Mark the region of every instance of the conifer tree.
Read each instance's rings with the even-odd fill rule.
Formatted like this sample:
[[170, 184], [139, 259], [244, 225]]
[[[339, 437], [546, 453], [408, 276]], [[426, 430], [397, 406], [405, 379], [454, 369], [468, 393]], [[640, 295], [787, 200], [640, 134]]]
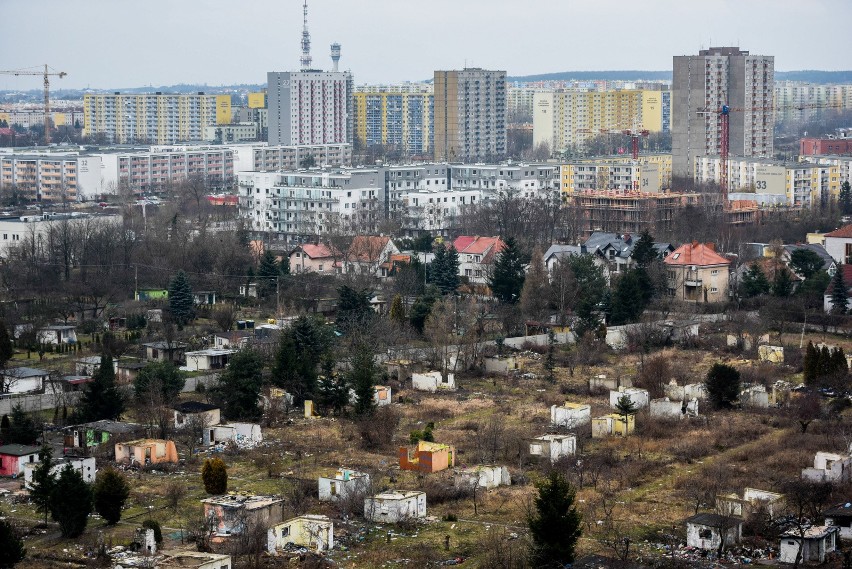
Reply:
[[227, 492], [228, 481], [227, 468], [224, 462], [221, 458], [216, 457], [211, 459], [206, 459], [202, 467], [201, 475], [205, 490], [209, 494], [216, 495], [223, 494]]
[[76, 418], [77, 422], [89, 422], [107, 419], [112, 420], [118, 419], [125, 410], [124, 398], [116, 385], [112, 356], [107, 353], [101, 356], [101, 362], [93, 376], [92, 381], [86, 384], [77, 410]]
[[770, 292], [771, 286], [762, 269], [757, 263], [753, 263], [743, 276], [740, 286], [740, 291], [743, 296], [749, 298], [761, 295]]
[[10, 569], [25, 558], [26, 552], [23, 541], [17, 534], [14, 528], [9, 521], [4, 519], [0, 521], [0, 568], [5, 569]]
[[280, 268], [276, 259], [272, 252], [267, 249], [261, 258], [257, 273], [258, 284], [261, 289], [261, 295], [265, 297], [275, 291], [276, 285], [276, 280], [280, 273]]
[[115, 525], [121, 518], [121, 511], [130, 493], [130, 488], [124, 476], [113, 468], [109, 467], [98, 472], [93, 489], [93, 499], [95, 511], [110, 525]]
[[814, 384], [818, 377], [819, 373], [819, 365], [820, 353], [815, 347], [813, 343], [809, 341], [805, 353], [803, 361], [803, 380], [806, 385], [810, 385]]
[[20, 404], [16, 404], [12, 409], [11, 423], [8, 428], [8, 441], [3, 441], [9, 444], [16, 444], [31, 445], [36, 442], [40, 434], [40, 430], [31, 416], [24, 411]]
[[14, 350], [8, 330], [4, 321], [0, 319], [0, 369], [5, 368], [7, 362], [11, 359], [14, 354]]
[[731, 406], [737, 400], [740, 390], [740, 373], [734, 368], [726, 364], [715, 363], [708, 372], [705, 382], [705, 386], [710, 400], [717, 409]]
[[186, 324], [192, 321], [195, 315], [194, 300], [190, 283], [188, 278], [184, 271], [179, 271], [172, 280], [169, 286], [169, 309], [175, 321], [182, 325]]
[[575, 506], [575, 490], [558, 470], [551, 470], [548, 478], [537, 484], [538, 493], [534, 502], [535, 510], [528, 516], [528, 524], [533, 543], [532, 554], [532, 567], [562, 567], [574, 562], [576, 544], [582, 532], [581, 523], [582, 519]]
[[47, 517], [51, 510], [50, 509], [53, 490], [56, 483], [55, 475], [51, 471], [54, 464], [52, 457], [52, 449], [45, 445], [40, 452], [40, 462], [33, 470], [32, 480], [29, 485], [29, 491], [30, 499], [35, 506], [36, 511], [44, 514], [44, 522], [47, 523]]
[[493, 265], [493, 270], [488, 282], [494, 296], [503, 304], [514, 304], [519, 301], [525, 278], [524, 259], [519, 245], [513, 237], [508, 237], [505, 242], [505, 246], [497, 255]]
[[611, 312], [610, 323], [615, 326], [637, 321], [646, 307], [646, 293], [640, 272], [644, 269], [632, 269], [623, 274], [616, 283], [615, 289], [611, 296]]
[[777, 297], [785, 298], [790, 296], [793, 291], [793, 283], [789, 271], [783, 267], [776, 270], [772, 285], [772, 294]]
[[832, 311], [835, 314], [845, 314], [848, 309], [848, 299], [847, 286], [844, 282], [843, 273], [843, 265], [837, 267], [832, 283], [833, 284], [831, 297]]
[[392, 301], [389, 313], [390, 320], [400, 325], [404, 324], [406, 320], [405, 308], [404, 308], [401, 295], [396, 294]]
[[631, 254], [631, 257], [638, 268], [644, 269], [648, 269], [655, 261], [659, 259], [659, 255], [654, 245], [654, 241], [649, 231], [645, 228], [641, 233], [638, 241]]
[[263, 366], [262, 357], [256, 352], [250, 349], [244, 348], [232, 356], [226, 370], [220, 377], [218, 385], [212, 390], [214, 399], [222, 406], [224, 415], [230, 419], [256, 420], [261, 416], [261, 410], [258, 404], [263, 382], [262, 372]]
[[372, 350], [367, 346], [359, 346], [356, 350], [353, 360], [349, 383], [353, 386], [356, 398], [355, 405], [355, 414], [362, 416], [371, 415], [375, 409], [375, 379], [377, 371], [375, 365], [375, 359]]
[[92, 509], [92, 492], [90, 486], [84, 482], [82, 475], [73, 468], [70, 463], [62, 469], [54, 487], [51, 500], [51, 513], [53, 520], [57, 522], [63, 537], [72, 538], [79, 536], [84, 532]]
[[530, 319], [538, 321], [543, 319], [548, 306], [548, 297], [549, 281], [543, 257], [543, 253], [540, 247], [536, 246], [533, 251], [528, 270], [526, 274], [520, 298], [521, 310], [523, 315]]

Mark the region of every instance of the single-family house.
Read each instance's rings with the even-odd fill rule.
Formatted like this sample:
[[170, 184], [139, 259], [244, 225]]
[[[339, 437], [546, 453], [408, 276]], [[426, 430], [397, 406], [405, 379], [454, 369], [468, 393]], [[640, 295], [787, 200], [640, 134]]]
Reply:
[[[784, 253], [782, 258], [789, 268], [794, 269], [789, 265], [793, 253], [798, 250], [805, 250], [810, 251], [818, 255], [823, 262], [821, 270], [826, 271], [829, 275], [833, 277], [837, 269], [838, 263], [826, 250], [822, 244], [800, 243], [801, 244], [784, 245]], [[805, 275], [801, 274], [798, 277], [803, 279]]]
[[395, 523], [410, 519], [422, 519], [426, 517], [426, 494], [420, 491], [398, 490], [389, 490], [364, 499], [364, 517], [370, 521], [388, 523]]
[[445, 379], [441, 371], [432, 371], [421, 373], [412, 373], [412, 387], [416, 390], [434, 393], [438, 391], [455, 391], [456, 387], [453, 373], [448, 373]]
[[213, 335], [213, 348], [221, 350], [224, 349], [240, 349], [248, 344], [255, 335], [254, 330], [233, 330], [235, 331], [219, 332]]
[[846, 265], [852, 263], [852, 225], [845, 225], [837, 230], [824, 234], [824, 246], [826, 251], [837, 263]]
[[64, 429], [64, 447], [69, 448], [76, 448], [89, 449], [108, 442], [111, 438], [127, 438], [137, 434], [144, 428], [140, 425], [108, 420], [102, 420], [93, 422], [70, 426]]
[[487, 284], [490, 273], [490, 269], [499, 253], [505, 248], [505, 244], [499, 237], [459, 236], [454, 240], [452, 245], [458, 253], [459, 263], [459, 276], [466, 278], [468, 282], [475, 284]]
[[616, 408], [620, 399], [623, 397], [627, 397], [636, 409], [642, 409], [649, 406], [650, 396], [648, 390], [634, 387], [620, 387], [616, 390], [610, 391], [609, 396], [609, 400], [611, 408]]
[[184, 361], [187, 344], [180, 342], [156, 341], [142, 344], [145, 350], [145, 360], [149, 362], [160, 362], [169, 361], [177, 363]]
[[649, 406], [650, 416], [655, 418], [670, 419], [682, 419], [688, 417], [698, 417], [698, 400], [696, 399], [677, 401], [673, 401], [666, 397], [658, 399], [652, 399]]
[[217, 295], [215, 291], [193, 291], [193, 300], [195, 305], [215, 305], [217, 300]]
[[663, 262], [666, 272], [668, 292], [674, 298], [681, 301], [699, 303], [724, 302], [728, 300], [729, 273], [730, 262], [715, 251], [715, 244], [694, 242], [684, 244], [666, 257]]
[[307, 548], [317, 552], [323, 552], [334, 548], [333, 523], [327, 516], [319, 515], [305, 514], [274, 525], [267, 530], [267, 551], [272, 554], [283, 549], [289, 544]]
[[27, 445], [15, 444], [0, 445], [0, 476], [7, 476], [16, 477], [25, 473], [25, 464], [40, 462], [40, 447]]
[[132, 441], [115, 443], [115, 461], [121, 463], [130, 464], [149, 465], [161, 463], [178, 463], [178, 456], [174, 441], [159, 439], [140, 439]]
[[597, 417], [591, 420], [592, 438], [604, 438], [612, 435], [621, 436], [627, 436], [633, 433], [635, 429], [635, 414], [623, 415], [615, 413]]
[[174, 414], [174, 425], [177, 430], [188, 425], [201, 425], [205, 426], [218, 425], [221, 421], [221, 409], [216, 405], [195, 401], [186, 401], [177, 404], [172, 407]]
[[298, 246], [290, 252], [288, 260], [291, 274], [297, 274], [311, 272], [322, 274], [332, 274], [339, 273], [340, 265], [343, 255], [328, 245], [324, 244], [304, 244]]
[[551, 420], [551, 424], [557, 426], [563, 426], [569, 429], [572, 429], [590, 422], [591, 418], [591, 406], [587, 404], [575, 403], [567, 401], [562, 405], [553, 405], [550, 410]]
[[814, 462], [814, 466], [806, 468], [802, 470], [802, 479], [814, 482], [838, 482], [842, 483], [852, 480], [852, 456], [844, 454], [840, 454], [820, 451], [815, 454]]
[[231, 357], [238, 351], [233, 349], [221, 349], [210, 348], [201, 350], [185, 352], [186, 362], [185, 370], [190, 371], [203, 371], [224, 369], [228, 364]]
[[410, 470], [425, 473], [434, 473], [455, 466], [455, 448], [451, 445], [424, 441], [420, 440], [416, 445], [398, 448], [399, 465], [402, 470]]
[[78, 375], [64, 375], [57, 377], [55, 376], [48, 379], [46, 383], [50, 388], [50, 392], [70, 392], [81, 391], [85, 385], [93, 380], [92, 376]]
[[283, 521], [284, 499], [272, 496], [227, 494], [200, 500], [203, 505], [205, 518], [211, 520], [215, 530], [215, 534], [211, 540], [215, 543], [222, 543], [233, 535], [240, 535], [247, 527], [259, 527], [270, 528]]
[[331, 501], [344, 500], [352, 496], [365, 495], [369, 490], [371, 486], [370, 474], [366, 473], [344, 468], [336, 470], [334, 475], [326, 477], [322, 476], [318, 477], [318, 495], [320, 501]]
[[161, 556], [157, 561], [157, 565], [158, 569], [232, 569], [232, 561], [230, 555], [194, 551], [162, 551]]
[[779, 555], [778, 559], [782, 563], [795, 564], [798, 558], [799, 563], [816, 563], [821, 564], [825, 562], [827, 554], [835, 551], [837, 547], [839, 528], [828, 525], [823, 526], [811, 526], [804, 531], [804, 536], [794, 529], [781, 534], [780, 539]]
[[379, 268], [379, 277], [386, 278], [396, 276], [400, 269], [411, 264], [413, 256], [412, 254], [400, 253], [395, 254], [390, 254], [385, 262], [382, 263]]
[[491, 489], [501, 485], [511, 485], [511, 477], [508, 470], [505, 466], [487, 465], [479, 465], [475, 466], [455, 469], [453, 474], [454, 484], [456, 488], [474, 489]]
[[[586, 248], [581, 245], [574, 245], [552, 244], [543, 255], [544, 262], [549, 274], [552, 274], [560, 260], [568, 258], [572, 256], [578, 256], [588, 254]], [[605, 263], [597, 257], [595, 263], [603, 266]]]
[[[608, 280], [612, 274], [622, 273], [635, 265], [632, 255], [640, 238], [629, 234], [621, 234], [605, 232], [593, 232], [581, 246], [584, 252], [592, 255], [604, 263], [605, 275]], [[663, 259], [675, 249], [670, 243], [654, 243], [653, 247], [659, 258]]]
[[751, 488], [745, 488], [741, 497], [735, 493], [716, 496], [716, 502], [717, 510], [732, 515], [743, 518], [747, 518], [755, 511], [762, 509], [772, 518], [781, 513], [784, 503], [784, 495], [777, 493]]
[[211, 425], [204, 429], [203, 434], [203, 444], [208, 446], [233, 443], [241, 447], [253, 447], [262, 441], [262, 433], [260, 424], [235, 422], [233, 423]]
[[834, 505], [823, 512], [824, 520], [826, 526], [834, 526], [838, 528], [840, 537], [844, 539], [852, 539], [852, 502], [848, 501]]
[[27, 367], [5, 368], [0, 374], [0, 393], [8, 393], [12, 394], [42, 392], [44, 387], [50, 376], [48, 371], [36, 368]]
[[[839, 270], [841, 270], [844, 285], [847, 289], [847, 298], [852, 298], [852, 264], [845, 264], [845, 263], [839, 266]], [[832, 300], [835, 282], [833, 278], [829, 283], [824, 293], [824, 311], [831, 314], [834, 310], [834, 304]]]
[[547, 459], [552, 463], [554, 463], [563, 457], [576, 454], [577, 444], [576, 434], [547, 434], [530, 439], [529, 450], [530, 455]]
[[378, 277], [381, 273], [380, 266], [387, 262], [391, 255], [400, 254], [399, 249], [388, 236], [366, 236], [360, 235], [354, 237], [344, 258], [344, 273], [352, 274], [368, 275]]
[[[97, 471], [96, 464], [96, 459], [93, 457], [63, 457], [52, 458], [52, 466], [50, 472], [53, 476], [58, 476], [60, 472], [68, 464], [83, 477], [83, 481], [87, 483], [94, 483]], [[40, 464], [40, 461], [24, 463], [24, 473], [25, 487], [29, 488], [32, 481], [35, 468]]]
[[742, 536], [743, 519], [734, 516], [711, 513], [700, 513], [690, 517], [686, 520], [687, 532], [686, 546], [704, 550], [717, 551], [722, 545], [722, 549], [740, 543]]
[[38, 341], [43, 344], [50, 344], [54, 345], [67, 344], [73, 344], [77, 343], [76, 326], [68, 325], [52, 325], [43, 327], [38, 330], [37, 337]]

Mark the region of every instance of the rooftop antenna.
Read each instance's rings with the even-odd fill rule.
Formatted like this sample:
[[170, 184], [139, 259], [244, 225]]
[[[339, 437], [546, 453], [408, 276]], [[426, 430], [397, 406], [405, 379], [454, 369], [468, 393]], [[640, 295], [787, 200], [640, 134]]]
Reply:
[[307, 0], [304, 0], [303, 9], [303, 27], [301, 44], [302, 52], [300, 61], [301, 63], [301, 70], [304, 71], [310, 70], [312, 65], [312, 58], [310, 54], [310, 36], [307, 25], [307, 15], [308, 11], [307, 4]]

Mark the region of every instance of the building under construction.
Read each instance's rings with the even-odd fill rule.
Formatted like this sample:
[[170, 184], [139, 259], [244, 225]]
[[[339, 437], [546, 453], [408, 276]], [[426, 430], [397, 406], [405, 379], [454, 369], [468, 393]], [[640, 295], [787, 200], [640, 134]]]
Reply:
[[[576, 210], [580, 234], [585, 237], [596, 231], [619, 233], [638, 234], [645, 230], [657, 235], [670, 234], [674, 229], [675, 221], [679, 212], [688, 206], [707, 206], [712, 211], [722, 212], [721, 204], [710, 204], [706, 194], [669, 192], [647, 193], [637, 191], [608, 190], [577, 192], [570, 197]], [[730, 202], [730, 207], [725, 209], [724, 216], [727, 223], [735, 225], [746, 225], [756, 222], [757, 208], [755, 202]]]

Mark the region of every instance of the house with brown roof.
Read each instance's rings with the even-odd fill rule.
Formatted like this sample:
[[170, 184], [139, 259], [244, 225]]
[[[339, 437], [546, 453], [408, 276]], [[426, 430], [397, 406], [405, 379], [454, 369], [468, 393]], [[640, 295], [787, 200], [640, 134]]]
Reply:
[[834, 231], [824, 234], [824, 243], [825, 249], [829, 255], [839, 263], [846, 264], [852, 264], [852, 225], [846, 225]]
[[342, 258], [342, 254], [331, 246], [324, 244], [304, 244], [296, 247], [289, 255], [290, 274], [312, 272], [323, 274], [334, 274], [340, 272], [339, 262]]
[[728, 299], [730, 261], [717, 253], [714, 244], [693, 242], [682, 245], [666, 257], [663, 261], [666, 269], [669, 294], [678, 300], [697, 303], [722, 302]]
[[487, 283], [491, 267], [496, 259], [497, 254], [505, 248], [505, 244], [498, 236], [492, 237], [470, 236], [458, 236], [452, 244], [458, 253], [459, 259], [459, 275], [466, 278], [470, 283], [481, 284]]
[[355, 236], [344, 258], [344, 272], [348, 274], [355, 274], [377, 276], [381, 276], [381, 266], [389, 260], [392, 255], [399, 255], [400, 251], [390, 238], [386, 236]]

